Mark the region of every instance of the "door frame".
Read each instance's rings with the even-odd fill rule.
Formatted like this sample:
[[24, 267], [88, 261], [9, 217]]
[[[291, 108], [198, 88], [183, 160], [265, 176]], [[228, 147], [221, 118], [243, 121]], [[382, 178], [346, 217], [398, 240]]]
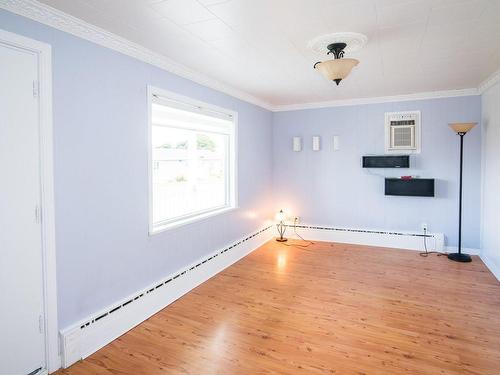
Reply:
[[53, 125], [52, 102], [52, 52], [51, 45], [0, 29], [0, 45], [11, 46], [34, 53], [38, 56], [39, 125], [41, 205], [42, 257], [43, 276], [45, 349], [47, 370], [53, 372], [60, 368], [59, 342], [57, 310], [56, 258], [54, 186], [53, 161]]

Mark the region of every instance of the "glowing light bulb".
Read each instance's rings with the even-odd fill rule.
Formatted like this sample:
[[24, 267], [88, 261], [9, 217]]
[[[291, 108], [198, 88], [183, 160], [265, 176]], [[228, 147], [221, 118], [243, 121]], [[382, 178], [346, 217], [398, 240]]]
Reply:
[[280, 222], [283, 222], [285, 219], [285, 215], [283, 211], [284, 210], [280, 210], [276, 215], [276, 220]]

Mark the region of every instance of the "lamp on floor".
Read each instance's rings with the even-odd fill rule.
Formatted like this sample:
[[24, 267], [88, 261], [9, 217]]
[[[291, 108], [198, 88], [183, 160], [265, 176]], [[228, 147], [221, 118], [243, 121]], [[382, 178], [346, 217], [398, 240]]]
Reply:
[[288, 240], [284, 236], [284, 234], [286, 229], [286, 225], [284, 224], [285, 216], [285, 215], [282, 209], [276, 214], [276, 220], [279, 222], [275, 225], [277, 225], [277, 229], [280, 236], [276, 238], [276, 241], [280, 242], [284, 242]]
[[448, 254], [448, 259], [459, 262], [471, 262], [471, 258], [470, 255], [461, 252], [461, 237], [462, 215], [462, 186], [463, 164], [463, 141], [464, 135], [474, 127], [477, 123], [451, 123], [449, 125], [451, 129], [457, 133], [460, 137], [460, 166], [459, 189], [459, 221], [458, 244], [458, 252]]

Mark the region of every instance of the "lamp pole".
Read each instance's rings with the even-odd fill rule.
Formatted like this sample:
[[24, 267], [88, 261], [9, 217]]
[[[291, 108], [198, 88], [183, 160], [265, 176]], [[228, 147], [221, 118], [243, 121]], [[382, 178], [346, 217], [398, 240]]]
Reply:
[[459, 262], [471, 262], [471, 257], [467, 254], [463, 254], [461, 249], [462, 245], [462, 209], [463, 175], [463, 150], [464, 136], [472, 127], [476, 125], [475, 123], [457, 123], [453, 124], [450, 124], [450, 127], [457, 132], [460, 137], [460, 163], [459, 186], [459, 215], [458, 238], [458, 252], [448, 254], [448, 259]]
[[461, 255], [461, 242], [462, 212], [462, 198], [463, 192], [462, 194], [463, 188], [463, 142], [465, 133], [461, 132], [463, 133], [458, 133], [460, 137], [460, 164], [459, 187], [459, 222], [458, 245], [458, 254]]

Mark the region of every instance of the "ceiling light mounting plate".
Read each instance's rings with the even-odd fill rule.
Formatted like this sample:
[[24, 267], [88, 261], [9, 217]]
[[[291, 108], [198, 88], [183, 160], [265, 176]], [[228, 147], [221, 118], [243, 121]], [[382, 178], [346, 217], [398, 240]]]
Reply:
[[326, 51], [330, 50], [329, 46], [342, 43], [346, 45], [343, 50], [346, 53], [350, 53], [355, 52], [359, 50], [367, 43], [368, 39], [364, 34], [352, 32], [337, 32], [333, 33], [321, 35], [309, 41], [308, 46], [311, 50], [323, 55]]

